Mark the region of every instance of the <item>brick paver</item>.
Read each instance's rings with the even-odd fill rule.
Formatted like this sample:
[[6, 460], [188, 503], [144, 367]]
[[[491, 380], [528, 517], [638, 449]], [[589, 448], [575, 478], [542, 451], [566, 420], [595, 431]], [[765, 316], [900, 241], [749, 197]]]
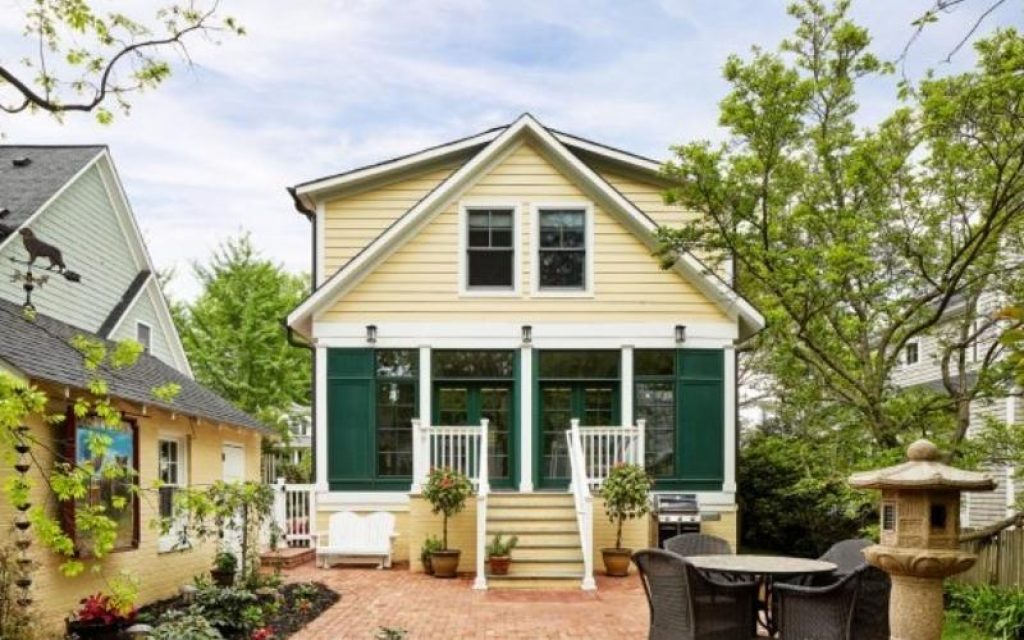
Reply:
[[390, 570], [339, 566], [323, 571], [309, 564], [286, 572], [286, 580], [317, 580], [325, 583], [341, 595], [341, 600], [293, 638], [297, 640], [334, 639], [371, 640], [380, 626], [407, 629], [409, 640], [468, 640], [489, 639], [512, 640], [573, 640], [646, 638], [648, 610], [642, 587], [636, 577], [621, 579], [598, 578], [598, 592], [585, 592], [573, 590], [513, 591], [508, 590], [472, 591], [470, 578], [442, 580], [411, 572], [401, 567]]

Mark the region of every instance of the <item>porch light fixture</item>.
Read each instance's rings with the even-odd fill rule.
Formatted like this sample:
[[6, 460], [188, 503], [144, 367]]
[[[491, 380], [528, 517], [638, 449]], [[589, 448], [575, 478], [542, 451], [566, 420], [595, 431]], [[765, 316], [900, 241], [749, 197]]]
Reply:
[[532, 325], [523, 325], [521, 328], [521, 336], [522, 344], [526, 345], [530, 345], [532, 342]]
[[686, 339], [686, 325], [676, 325], [674, 329], [675, 342], [678, 344], [684, 343]]
[[366, 339], [367, 343], [371, 344], [375, 344], [377, 340], [377, 325], [366, 325]]

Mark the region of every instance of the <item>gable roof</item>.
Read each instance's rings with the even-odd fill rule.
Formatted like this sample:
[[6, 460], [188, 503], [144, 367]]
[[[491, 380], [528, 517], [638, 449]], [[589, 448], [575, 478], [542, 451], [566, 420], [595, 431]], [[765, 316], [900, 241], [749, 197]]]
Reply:
[[[0, 212], [6, 209], [7, 213], [0, 215], [0, 241], [12, 234], [78, 174], [90, 165], [107, 148], [101, 145], [75, 146], [0, 145]], [[22, 159], [28, 159], [28, 164], [20, 166]]]
[[[5, 234], [0, 228], [0, 250], [16, 239], [13, 232], [44, 214], [52, 203], [90, 167], [96, 166], [111, 205], [120, 225], [137, 270], [155, 273], [155, 268], [107, 145], [62, 146], [0, 145], [0, 158], [6, 158], [13, 170], [7, 171], [7, 162], [0, 160], [0, 208], [6, 207], [5, 200], [16, 204], [18, 213], [9, 213], [5, 219], [0, 219], [0, 225], [18, 223]], [[171, 353], [176, 365], [190, 376], [191, 367], [170, 313], [169, 305], [159, 288], [153, 296], [160, 327], [169, 338]], [[26, 166], [14, 167], [13, 160], [27, 157], [30, 161]], [[130, 310], [137, 294], [119, 314], [122, 319]], [[108, 314], [118, 313], [119, 303]], [[25, 189], [31, 196], [20, 194]]]
[[107, 340], [117, 327], [135, 301], [152, 274], [150, 270], [141, 270], [136, 276], [129, 285], [118, 302], [112, 309], [96, 333]]
[[[33, 321], [26, 320], [19, 305], [0, 299], [0, 360], [8, 363], [28, 377], [81, 389], [87, 388], [92, 375], [84, 366], [82, 355], [69, 343], [75, 336], [84, 335], [97, 340], [101, 337], [41, 314]], [[133, 366], [123, 369], [101, 368], [111, 396], [145, 405], [156, 406], [178, 413], [271, 433], [270, 429], [217, 394], [157, 358], [143, 353]], [[152, 389], [168, 383], [180, 384], [181, 392], [169, 403], [152, 396]], [[104, 341], [109, 347], [114, 343]]]
[[[501, 130], [490, 142], [387, 228], [372, 242], [323, 283], [288, 315], [287, 324], [302, 334], [309, 335], [313, 316], [321, 311], [363, 278], [476, 179], [501, 159], [502, 155], [524, 136], [529, 136], [547, 151], [556, 167], [587, 191], [653, 250], [655, 244], [656, 223], [568, 149], [553, 133], [528, 114]], [[674, 268], [715, 302], [729, 315], [738, 319], [745, 332], [752, 333], [764, 327], [764, 317], [715, 273], [690, 253], [680, 254]]]

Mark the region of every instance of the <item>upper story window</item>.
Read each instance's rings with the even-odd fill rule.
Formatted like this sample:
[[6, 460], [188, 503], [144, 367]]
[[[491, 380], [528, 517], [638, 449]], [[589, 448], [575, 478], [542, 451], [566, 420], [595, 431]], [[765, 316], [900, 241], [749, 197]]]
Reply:
[[498, 207], [494, 208], [467, 208], [465, 231], [466, 236], [465, 285], [467, 290], [485, 290], [510, 291], [515, 289], [515, 210], [510, 207]]
[[588, 291], [590, 284], [588, 280], [588, 248], [587, 210], [582, 208], [543, 208], [538, 211], [537, 289], [541, 291]]
[[913, 365], [919, 362], [919, 344], [916, 342], [908, 342], [905, 347], [905, 354], [904, 361], [906, 365]]
[[151, 353], [152, 328], [149, 325], [142, 322], [137, 322], [137, 335], [136, 339], [142, 346], [145, 353]]

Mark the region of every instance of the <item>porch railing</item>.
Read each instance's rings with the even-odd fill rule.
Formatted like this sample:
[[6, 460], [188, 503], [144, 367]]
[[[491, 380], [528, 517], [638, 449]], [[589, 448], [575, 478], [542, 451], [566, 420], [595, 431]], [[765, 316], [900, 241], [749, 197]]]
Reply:
[[418, 490], [426, 480], [431, 468], [447, 467], [466, 475], [475, 488], [477, 505], [476, 574], [473, 589], [487, 589], [485, 568], [487, 507], [489, 488], [489, 435], [489, 419], [482, 419], [479, 426], [425, 426], [418, 420], [413, 420], [414, 437], [418, 446], [414, 447], [414, 490]]
[[572, 419], [566, 437], [571, 473], [569, 489], [573, 496], [584, 567], [581, 588], [585, 590], [596, 590], [593, 571], [593, 490], [599, 488], [615, 465], [621, 463], [644, 464], [645, 420], [639, 420], [635, 426], [581, 426], [578, 419]]
[[607, 477], [613, 466], [622, 463], [644, 465], [645, 451], [645, 420], [638, 420], [636, 426], [580, 426], [578, 419], [572, 419], [570, 431], [578, 433], [580, 442], [581, 453], [583, 457], [581, 464], [588, 488], [597, 489]]
[[287, 547], [298, 547], [311, 548], [315, 546], [316, 491], [314, 484], [286, 484], [283, 478], [278, 478], [274, 486], [275, 492], [273, 510], [278, 539]]

